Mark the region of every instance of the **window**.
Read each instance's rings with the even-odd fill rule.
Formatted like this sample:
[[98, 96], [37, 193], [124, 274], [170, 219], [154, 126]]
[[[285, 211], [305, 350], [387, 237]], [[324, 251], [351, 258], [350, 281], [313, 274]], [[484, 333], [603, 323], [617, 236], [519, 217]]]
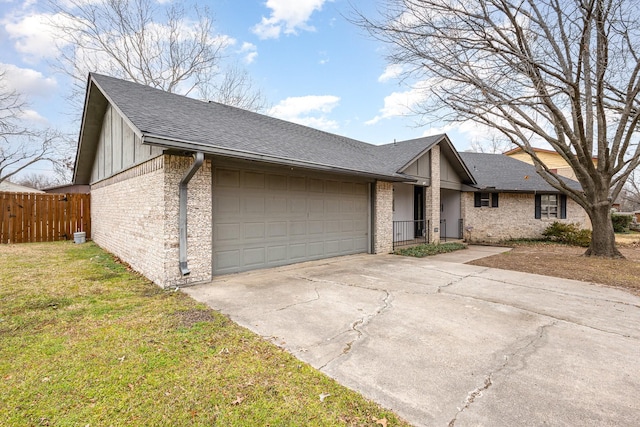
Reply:
[[489, 207], [498, 208], [498, 193], [480, 192], [474, 194], [474, 207]]
[[558, 218], [558, 195], [541, 195], [541, 218]]
[[558, 194], [537, 194], [535, 197], [535, 219], [550, 219], [555, 218], [566, 219], [566, 195]]

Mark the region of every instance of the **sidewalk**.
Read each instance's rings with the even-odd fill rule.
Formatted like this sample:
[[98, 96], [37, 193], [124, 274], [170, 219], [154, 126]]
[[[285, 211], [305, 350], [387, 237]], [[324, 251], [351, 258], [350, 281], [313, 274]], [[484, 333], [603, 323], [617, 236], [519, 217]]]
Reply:
[[477, 245], [468, 245], [467, 249], [460, 250], [448, 253], [440, 254], [428, 258], [435, 260], [463, 264], [468, 262], [474, 260], [510, 251], [512, 249], [508, 247], [487, 246]]

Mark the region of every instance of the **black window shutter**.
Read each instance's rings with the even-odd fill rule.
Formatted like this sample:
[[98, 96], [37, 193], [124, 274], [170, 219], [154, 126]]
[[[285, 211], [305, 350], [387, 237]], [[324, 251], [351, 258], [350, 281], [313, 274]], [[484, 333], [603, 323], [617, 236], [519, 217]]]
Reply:
[[498, 207], [498, 193], [492, 193], [491, 202], [491, 207], [496, 208]]
[[562, 219], [566, 219], [567, 217], [567, 196], [563, 194], [561, 195], [560, 196], [560, 218]]
[[474, 207], [481, 207], [481, 193], [476, 192], [475, 194], [474, 192]]
[[541, 219], [541, 195], [537, 194], [535, 196], [535, 218], [537, 219]]

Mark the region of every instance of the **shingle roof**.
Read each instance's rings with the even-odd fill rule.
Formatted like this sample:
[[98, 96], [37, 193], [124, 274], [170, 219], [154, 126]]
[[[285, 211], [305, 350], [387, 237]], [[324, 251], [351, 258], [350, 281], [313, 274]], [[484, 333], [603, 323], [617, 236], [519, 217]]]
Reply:
[[397, 144], [403, 147], [390, 163], [386, 150], [374, 145], [241, 109], [213, 102], [205, 102], [170, 93], [139, 84], [93, 73], [92, 78], [114, 106], [144, 135], [193, 144], [203, 151], [210, 149], [224, 149], [268, 156], [279, 159], [286, 159], [356, 172], [393, 177], [403, 179], [402, 175], [396, 173], [395, 164], [405, 163], [443, 137], [443, 135], [413, 141], [409, 144]]
[[[480, 189], [489, 189], [497, 191], [542, 192], [548, 192], [555, 193], [559, 191], [550, 185], [537, 173], [535, 167], [532, 165], [502, 154], [459, 152], [460, 156], [476, 179], [477, 183], [476, 187]], [[579, 183], [573, 180], [565, 179], [564, 181], [571, 187], [577, 189], [581, 188]]]
[[[458, 153], [445, 135], [437, 135], [378, 146], [241, 109], [213, 102], [205, 102], [127, 81], [97, 74], [90, 74], [74, 180], [77, 183], [88, 183], [103, 114], [108, 101], [134, 126], [145, 142], [163, 146], [226, 155], [286, 163], [292, 162], [309, 168], [328, 169], [401, 181], [413, 180], [401, 172], [403, 168], [437, 144], [465, 182], [481, 189], [489, 187], [505, 191], [556, 191], [537, 174], [533, 166], [507, 156], [476, 153]], [[571, 180], [576, 189], [580, 185]]]

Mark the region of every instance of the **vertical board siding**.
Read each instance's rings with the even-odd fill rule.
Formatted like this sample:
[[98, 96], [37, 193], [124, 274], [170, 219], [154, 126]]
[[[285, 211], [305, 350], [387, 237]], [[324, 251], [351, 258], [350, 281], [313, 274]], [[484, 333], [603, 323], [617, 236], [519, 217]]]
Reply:
[[91, 235], [90, 212], [90, 194], [53, 194], [0, 192], [0, 244], [14, 243], [45, 242], [73, 239], [74, 232], [84, 231], [89, 239]]

